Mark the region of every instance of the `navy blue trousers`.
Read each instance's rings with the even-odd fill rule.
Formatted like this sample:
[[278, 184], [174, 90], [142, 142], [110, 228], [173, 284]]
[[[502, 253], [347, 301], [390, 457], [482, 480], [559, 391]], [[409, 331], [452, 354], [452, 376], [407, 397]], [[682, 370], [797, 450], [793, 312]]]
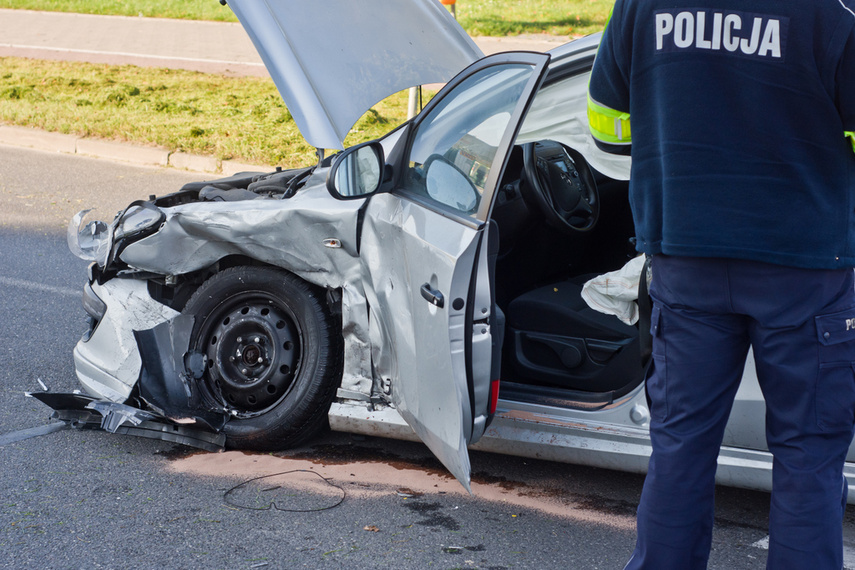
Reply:
[[710, 550], [714, 515], [714, 482], [717, 456], [749, 348], [753, 348], [758, 378], [767, 405], [766, 426], [767, 443], [774, 457], [767, 568], [776, 569], [840, 570], [842, 566], [842, 522], [847, 490], [842, 470], [855, 422], [855, 298], [853, 270], [813, 270], [784, 267], [748, 261], [657, 256], [653, 260], [652, 300], [653, 364], [646, 382], [650, 401], [652, 454], [638, 510], [636, 547], [626, 569], [689, 570], [706, 568]]

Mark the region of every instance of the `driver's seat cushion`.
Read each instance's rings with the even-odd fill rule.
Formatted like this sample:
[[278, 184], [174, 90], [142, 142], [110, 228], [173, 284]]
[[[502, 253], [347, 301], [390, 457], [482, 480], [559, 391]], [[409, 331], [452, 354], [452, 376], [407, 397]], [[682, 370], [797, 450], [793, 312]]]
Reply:
[[621, 322], [617, 317], [598, 312], [590, 308], [581, 297], [582, 283], [574, 281], [562, 281], [530, 291], [516, 298], [507, 307], [507, 348], [504, 355], [513, 369], [516, 379], [531, 383], [588, 392], [605, 392], [619, 390], [637, 377], [641, 369], [641, 362], [637, 328]]

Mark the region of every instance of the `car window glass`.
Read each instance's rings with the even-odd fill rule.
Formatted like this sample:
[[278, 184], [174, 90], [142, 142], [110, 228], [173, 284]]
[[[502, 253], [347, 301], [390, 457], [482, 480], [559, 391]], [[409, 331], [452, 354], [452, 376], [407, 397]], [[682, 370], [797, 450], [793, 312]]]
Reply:
[[[505, 64], [480, 70], [465, 80], [439, 102], [421, 122], [414, 136], [402, 190], [416, 194], [428, 200], [467, 215], [473, 215], [477, 210], [502, 137], [506, 130], [513, 112], [533, 71], [533, 67], [526, 64]], [[429, 174], [431, 168], [437, 169], [437, 173]], [[450, 185], [443, 182], [455, 181]]]

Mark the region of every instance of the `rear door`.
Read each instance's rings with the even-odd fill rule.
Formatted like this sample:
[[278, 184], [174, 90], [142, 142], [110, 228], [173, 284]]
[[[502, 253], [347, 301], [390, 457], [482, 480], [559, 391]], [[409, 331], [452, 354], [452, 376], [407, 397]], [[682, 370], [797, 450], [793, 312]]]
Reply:
[[493, 333], [490, 329], [492, 306], [487, 266], [489, 209], [512, 143], [532, 97], [543, 78], [550, 56], [532, 53], [506, 53], [484, 58], [451, 81], [417, 118], [393, 167], [396, 177], [395, 190], [373, 196], [366, 208], [361, 250], [371, 317], [374, 374], [384, 382], [398, 411], [446, 467], [469, 489], [470, 469], [467, 446], [482, 436], [490, 410]]

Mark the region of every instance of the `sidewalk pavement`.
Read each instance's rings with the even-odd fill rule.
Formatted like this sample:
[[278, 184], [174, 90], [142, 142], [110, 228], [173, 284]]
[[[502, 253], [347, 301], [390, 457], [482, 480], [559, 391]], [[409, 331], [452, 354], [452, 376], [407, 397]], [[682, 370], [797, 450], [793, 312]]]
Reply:
[[[172, 68], [236, 76], [269, 76], [250, 40], [240, 25], [235, 23], [88, 15], [71, 13], [0, 9], [0, 56], [5, 56]], [[226, 175], [232, 166], [225, 162], [221, 165], [209, 157], [198, 157], [165, 151], [154, 153], [155, 148], [109, 143], [50, 133], [41, 134], [33, 129], [0, 126], [0, 143], [34, 147], [61, 152], [74, 152], [145, 164], [162, 164], [206, 172], [222, 171]], [[506, 51], [546, 51], [570, 40], [565, 37], [533, 35], [517, 37], [474, 37], [474, 41], [486, 55]], [[236, 168], [246, 169], [246, 165], [238, 164]]]

